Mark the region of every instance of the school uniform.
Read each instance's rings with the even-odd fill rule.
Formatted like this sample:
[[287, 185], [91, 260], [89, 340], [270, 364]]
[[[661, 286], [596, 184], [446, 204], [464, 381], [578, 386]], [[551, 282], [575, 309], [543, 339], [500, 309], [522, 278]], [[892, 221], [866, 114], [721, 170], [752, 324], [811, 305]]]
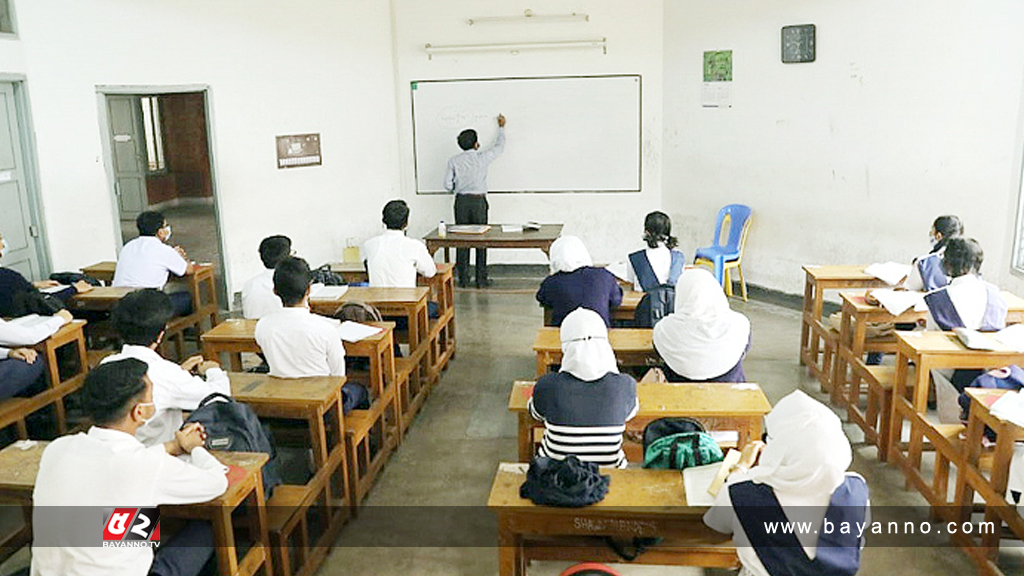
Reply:
[[[192, 569], [180, 573], [196, 573], [213, 553], [213, 539], [208, 525], [189, 523], [181, 536], [189, 545], [176, 547], [173, 541], [164, 543], [155, 556], [152, 548], [107, 548], [99, 546], [103, 528], [101, 508], [142, 507], [205, 502], [222, 494], [227, 488], [226, 468], [203, 448], [195, 448], [187, 460], [170, 456], [162, 446], [146, 447], [129, 433], [93, 426], [87, 432], [61, 437], [51, 443], [43, 453], [33, 493], [33, 543], [31, 572], [33, 576], [145, 576], [153, 566], [171, 564]], [[98, 516], [89, 523], [65, 520], [83, 515], [74, 511], [74, 507], [90, 507], [86, 512]]]
[[148, 375], [153, 384], [153, 401], [156, 412], [154, 416], [136, 431], [136, 438], [146, 446], [151, 446], [174, 440], [176, 430], [180, 429], [184, 421], [182, 411], [191, 411], [196, 409], [201, 401], [212, 393], [231, 395], [230, 382], [226, 373], [221, 368], [211, 368], [207, 370], [205, 378], [191, 374], [175, 363], [167, 360], [148, 347], [135, 345], [124, 345], [120, 353], [104, 358], [100, 364], [130, 358], [141, 360], [148, 365]]
[[544, 422], [545, 431], [539, 455], [561, 460], [572, 454], [582, 461], [608, 466], [625, 467], [627, 463], [621, 446], [626, 422], [635, 416], [639, 408], [636, 392], [636, 382], [632, 377], [618, 373], [615, 358], [607, 337], [607, 329], [596, 312], [581, 307], [566, 317], [560, 331], [563, 355], [560, 372], [543, 376], [538, 380], [528, 401], [528, 410], [533, 418]]
[[427, 278], [433, 277], [436, 273], [436, 265], [422, 241], [407, 237], [403, 230], [387, 230], [382, 234], [370, 239], [365, 243], [363, 251], [368, 271], [370, 287], [416, 287], [417, 274]]
[[[163, 289], [168, 281], [170, 273], [182, 277], [188, 269], [188, 262], [173, 248], [154, 236], [140, 236], [125, 244], [119, 254], [112, 285], [116, 287], [148, 288]], [[191, 311], [191, 296], [186, 292], [169, 292], [175, 314], [179, 316], [187, 314]]]
[[633, 284], [635, 291], [647, 292], [658, 286], [665, 284], [674, 285], [685, 266], [685, 256], [677, 250], [667, 248], [663, 243], [659, 243], [657, 247], [637, 251], [629, 254], [628, 278]]
[[[788, 576], [798, 574], [825, 574], [831, 576], [852, 576], [858, 571], [863, 540], [854, 526], [851, 534], [841, 534], [840, 522], [868, 522], [869, 497], [866, 483], [862, 477], [847, 470], [852, 460], [852, 450], [838, 418], [829, 408], [797, 390], [779, 401], [765, 419], [768, 438], [757, 465], [748, 471], [732, 473], [704, 518], [704, 523], [716, 531], [733, 535], [741, 565], [740, 576]], [[811, 529], [797, 533], [769, 532], [764, 523], [787, 522], [809, 523]], [[833, 531], [827, 535], [823, 529], [826, 518], [833, 524]]]
[[244, 284], [241, 294], [242, 300], [243, 316], [247, 319], [259, 319], [276, 312], [284, 308], [283, 304], [278, 296], [274, 292], [273, 275], [275, 269], [267, 269], [251, 278]]
[[65, 323], [64, 319], [56, 316], [46, 316], [30, 315], [7, 322], [0, 317], [0, 400], [21, 395], [30, 395], [40, 392], [45, 384], [43, 374], [46, 364], [46, 358], [42, 355], [38, 356], [32, 365], [22, 360], [8, 357], [11, 348], [34, 346], [59, 330]]
[[741, 363], [750, 345], [752, 336], [749, 321], [744, 315], [731, 310], [722, 288], [710, 272], [701, 267], [683, 271], [676, 285], [674, 311], [660, 320], [654, 327], [652, 337], [653, 345], [665, 364], [666, 377], [672, 382], [703, 381], [726, 382], [746, 382], [746, 377]]
[[[505, 127], [499, 127], [496, 142], [486, 150], [469, 149], [451, 158], [447, 162], [443, 185], [447, 191], [456, 194], [454, 206], [455, 220], [456, 224], [488, 224], [488, 206], [486, 195], [488, 191], [486, 176], [489, 165], [503, 152], [505, 142]], [[469, 249], [459, 248], [457, 252], [456, 273], [461, 283], [468, 279]], [[486, 249], [476, 248], [476, 280], [479, 285], [487, 282]]]
[[[0, 317], [17, 317], [33, 312], [28, 305], [28, 300], [39, 294], [39, 290], [18, 271], [4, 267], [0, 267]], [[78, 290], [70, 286], [60, 291], [52, 294], [65, 304]]]
[[622, 298], [622, 291], [614, 275], [605, 269], [593, 267], [591, 256], [580, 238], [568, 234], [559, 238], [553, 242], [550, 248], [550, 266], [551, 274], [542, 283], [535, 297], [541, 305], [551, 310], [553, 326], [561, 326], [563, 319], [572, 311], [581, 307], [594, 311], [600, 315], [607, 327], [611, 325], [610, 310], [620, 305]]
[[912, 268], [903, 286], [909, 290], [926, 292], [938, 289], [948, 285], [950, 280], [945, 271], [943, 262], [945, 246], [938, 250], [917, 258], [912, 263]]

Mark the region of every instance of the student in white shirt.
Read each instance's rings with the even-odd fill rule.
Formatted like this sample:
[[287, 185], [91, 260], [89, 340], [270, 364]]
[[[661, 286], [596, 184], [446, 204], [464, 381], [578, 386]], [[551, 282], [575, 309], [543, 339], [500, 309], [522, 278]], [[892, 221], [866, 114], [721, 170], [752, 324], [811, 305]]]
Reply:
[[71, 314], [64, 309], [49, 317], [26, 318], [25, 322], [0, 320], [0, 400], [20, 395], [29, 395], [39, 392], [44, 384], [43, 375], [45, 368], [45, 360], [39, 358], [35, 350], [26, 347], [37, 344], [51, 335], [73, 319]]
[[685, 265], [684, 255], [675, 249], [678, 244], [677, 238], [672, 235], [671, 221], [668, 215], [660, 211], [654, 211], [645, 216], [643, 239], [648, 248], [629, 254], [628, 279], [634, 286], [634, 290], [646, 292], [660, 285], [668, 284], [674, 286]]
[[[255, 338], [269, 366], [271, 376], [283, 378], [297, 378], [319, 376], [346, 376], [345, 351], [337, 330], [338, 321], [311, 313], [309, 306], [310, 269], [304, 258], [288, 257], [278, 264], [274, 273], [274, 291], [280, 298], [285, 308], [258, 320], [255, 331]], [[346, 383], [343, 389], [346, 412], [353, 407], [362, 408], [368, 407], [366, 389], [358, 384]]]
[[[140, 235], [123, 246], [119, 255], [112, 286], [119, 287], [150, 288], [163, 289], [171, 273], [178, 277], [193, 273], [193, 265], [188, 259], [184, 249], [179, 246], [172, 247], [167, 244], [172, 234], [171, 228], [160, 211], [141, 212], [135, 221]], [[171, 296], [176, 315], [185, 315], [191, 311], [191, 299], [187, 292], [173, 292]]]
[[[149, 547], [101, 547], [103, 508], [144, 507], [205, 502], [224, 493], [228, 486], [225, 467], [203, 448], [205, 432], [200, 424], [192, 424], [177, 433], [170, 446], [146, 447], [135, 438], [136, 430], [155, 414], [150, 383], [145, 362], [130, 358], [101, 365], [88, 374], [81, 392], [84, 408], [94, 424], [87, 432], [61, 437], [44, 449], [33, 493], [33, 543], [31, 573], [35, 576], [100, 576], [197, 575], [213, 553], [213, 538], [209, 523], [189, 522], [172, 540], [164, 537], [156, 553]], [[84, 516], [95, 522], [79, 521]]]
[[173, 441], [175, 432], [183, 425], [183, 411], [194, 411], [203, 399], [213, 393], [231, 394], [230, 381], [217, 362], [204, 360], [202, 356], [196, 355], [179, 364], [166, 360], [156, 351], [164, 336], [166, 325], [172, 316], [171, 303], [166, 294], [154, 289], [145, 289], [128, 294], [122, 298], [112, 313], [113, 324], [124, 344], [120, 353], [104, 358], [103, 363], [129, 358], [142, 359], [148, 366], [148, 376], [153, 383], [154, 416], [136, 431], [136, 438], [147, 446]]
[[274, 268], [285, 258], [292, 254], [292, 242], [287, 236], [275, 235], [264, 238], [259, 245], [259, 254], [265, 270], [248, 280], [243, 287], [241, 294], [242, 300], [243, 316], [248, 319], [259, 319], [283, 308], [280, 298], [273, 292], [273, 280]]
[[436, 266], [422, 241], [406, 237], [405, 232], [408, 222], [410, 210], [404, 200], [391, 200], [384, 206], [382, 220], [387, 229], [384, 233], [367, 241], [364, 246], [364, 253], [367, 265], [370, 287], [415, 287], [417, 273], [427, 278], [433, 277], [436, 273]]

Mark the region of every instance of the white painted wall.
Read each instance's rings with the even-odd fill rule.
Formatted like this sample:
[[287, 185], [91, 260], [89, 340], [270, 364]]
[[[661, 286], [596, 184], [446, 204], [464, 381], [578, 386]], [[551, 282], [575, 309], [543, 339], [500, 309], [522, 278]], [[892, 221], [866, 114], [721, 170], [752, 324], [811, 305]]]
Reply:
[[[1019, 293], [1024, 284], [1008, 271], [1020, 178], [1024, 3], [1014, 0], [993, 0], [982, 5], [956, 0], [865, 0], [853, 3], [782, 0], [763, 5], [739, 0], [716, 1], [676, 0], [665, 2], [664, 62], [665, 68], [664, 202], [678, 225], [683, 246], [710, 244], [717, 208], [732, 201], [750, 204], [756, 213], [743, 266], [749, 282], [796, 294], [802, 293], [802, 264], [856, 263], [888, 260], [906, 261], [928, 249], [927, 235], [932, 219], [943, 213], [956, 213], [964, 220], [967, 234], [980, 240], [986, 252], [985, 274], [989, 279]], [[734, 49], [733, 109], [701, 108], [700, 99], [702, 51]], [[817, 61], [807, 64], [780, 63], [780, 27], [806, 23], [817, 24]]]
[[[469, 0], [394, 0], [396, 79], [402, 195], [413, 209], [409, 235], [421, 235], [437, 225], [438, 220], [454, 221], [452, 196], [415, 195], [409, 81], [435, 79], [605, 74], [622, 73], [643, 75], [642, 122], [642, 193], [583, 194], [490, 194], [490, 220], [496, 222], [540, 221], [565, 223], [564, 233], [582, 236], [596, 261], [607, 262], [624, 258], [627, 249], [641, 245], [643, 215], [661, 205], [662, 71], [662, 0], [639, 0], [627, 4], [612, 0], [555, 0], [534, 4], [508, 0], [477, 1]], [[603, 38], [608, 38], [607, 56], [599, 50], [525, 51], [515, 56], [505, 53], [439, 55], [428, 61], [424, 44], [469, 44]], [[520, 15], [529, 7], [539, 14], [587, 13], [590, 22], [566, 23], [511, 23], [467, 25], [470, 17]], [[541, 252], [500, 250], [488, 255], [489, 262], [547, 262]], [[516, 117], [508, 117], [508, 147], [515, 146]], [[564, 146], [573, 146], [569, 138]]]
[[[116, 256], [115, 225], [110, 183], [103, 163], [97, 85], [209, 85], [215, 177], [227, 253], [229, 291], [238, 290], [247, 278], [261, 269], [256, 249], [261, 238], [275, 232], [292, 236], [297, 250], [314, 265], [340, 257], [346, 237], [367, 236], [377, 229], [380, 206], [399, 189], [389, 4], [373, 0], [322, 1], [316, 0], [221, 2], [178, 0], [171, 2], [135, 2], [34, 0], [18, 4], [17, 20], [21, 39], [12, 46], [0, 40], [0, 72], [26, 71], [38, 149], [42, 195], [54, 268], [71, 269]], [[323, 166], [280, 170], [276, 169], [275, 135], [321, 132]]]

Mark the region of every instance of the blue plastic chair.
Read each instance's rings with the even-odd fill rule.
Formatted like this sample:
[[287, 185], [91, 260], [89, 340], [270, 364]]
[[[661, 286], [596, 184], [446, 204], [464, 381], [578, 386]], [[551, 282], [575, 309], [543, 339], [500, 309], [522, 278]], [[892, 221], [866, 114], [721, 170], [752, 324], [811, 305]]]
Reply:
[[[732, 284], [729, 271], [733, 268], [737, 270], [740, 280], [743, 300], [747, 302], [747, 289], [741, 267], [742, 258], [751, 221], [751, 207], [740, 204], [731, 204], [724, 207], [719, 211], [715, 230], [714, 245], [698, 249], [695, 256], [694, 264], [706, 263], [711, 265], [716, 278], [723, 286], [728, 296], [732, 296]], [[722, 231], [724, 226], [728, 226], [728, 241], [722, 245]]]

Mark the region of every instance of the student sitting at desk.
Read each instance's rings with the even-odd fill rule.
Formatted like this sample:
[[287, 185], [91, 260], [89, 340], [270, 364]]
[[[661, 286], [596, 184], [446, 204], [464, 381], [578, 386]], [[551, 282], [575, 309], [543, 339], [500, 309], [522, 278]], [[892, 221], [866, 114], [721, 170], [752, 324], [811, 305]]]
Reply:
[[[781, 399], [765, 418], [767, 445], [756, 441], [745, 448], [740, 462], [704, 517], [705, 524], [719, 532], [733, 535], [741, 565], [740, 576], [789, 576], [795, 574], [826, 574], [832, 576], [852, 576], [858, 571], [864, 539], [855, 530], [844, 535], [839, 528], [841, 522], [865, 522], [869, 503], [867, 483], [859, 474], [847, 472], [852, 460], [852, 451], [839, 419], [830, 409], [798, 390]], [[764, 525], [776, 522], [807, 522], [813, 529], [806, 531], [768, 533]], [[826, 518], [836, 527], [830, 535], [821, 530]], [[761, 460], [753, 466], [759, 450]]]
[[[185, 252], [180, 246], [171, 247], [167, 244], [173, 232], [161, 212], [147, 211], [139, 214], [136, 223], [140, 236], [130, 241], [123, 246], [119, 254], [112, 285], [116, 287], [151, 288], [164, 289], [170, 275], [183, 276], [193, 273], [193, 264], [189, 261]], [[186, 292], [174, 292], [170, 294], [174, 311], [177, 316], [187, 315], [191, 310], [191, 296]]]
[[666, 365], [666, 378], [673, 382], [703, 381], [720, 382], [746, 382], [742, 361], [750, 345], [751, 337], [750, 321], [742, 314], [731, 310], [721, 286], [710, 272], [703, 268], [691, 268], [682, 273], [676, 286], [675, 308], [673, 313], [661, 319], [653, 328], [653, 345]]
[[635, 380], [631, 377], [618, 372], [615, 355], [608, 340], [607, 329], [597, 312], [579, 307], [564, 318], [560, 331], [563, 356], [560, 372], [547, 374], [538, 379], [528, 402], [528, 409], [532, 417], [545, 423], [545, 431], [538, 455], [560, 460], [570, 455], [576, 455], [580, 460], [606, 466], [626, 467], [627, 462], [622, 447], [625, 424], [635, 416], [639, 408]]
[[[433, 277], [437, 271], [435, 263], [421, 240], [408, 238], [405, 234], [410, 211], [404, 200], [391, 200], [383, 207], [382, 220], [387, 229], [384, 233], [368, 240], [363, 247], [370, 287], [399, 287], [414, 288], [417, 284], [417, 273], [427, 279]], [[436, 302], [430, 301], [428, 305], [428, 314], [430, 318], [436, 318], [440, 315]], [[397, 329], [405, 329], [404, 323], [399, 323]]]
[[[929, 311], [927, 329], [949, 331], [956, 328], [985, 331], [996, 331], [1006, 327], [1007, 304], [998, 287], [981, 279], [978, 275], [984, 258], [983, 250], [977, 241], [970, 238], [957, 237], [949, 240], [946, 246], [943, 261], [944, 270], [951, 279], [948, 285], [925, 294], [925, 300]], [[982, 371], [974, 369], [932, 370], [932, 376], [935, 382], [936, 398], [940, 421], [952, 423], [958, 421], [958, 397]]]
[[951, 239], [962, 236], [963, 226], [961, 221], [956, 215], [945, 215], [936, 218], [929, 233], [929, 238], [932, 248], [928, 254], [914, 259], [911, 270], [904, 284], [905, 289], [919, 291], [931, 291], [946, 286], [949, 282], [949, 278], [946, 273], [943, 264], [943, 258], [946, 247]]
[[289, 237], [281, 235], [275, 235], [264, 238], [259, 245], [259, 254], [265, 270], [250, 279], [245, 283], [241, 292], [243, 314], [246, 319], [259, 319], [283, 308], [280, 298], [273, 292], [273, 276], [275, 267], [285, 258], [292, 254], [292, 244]]
[[[101, 524], [95, 519], [96, 537], [83, 539], [83, 530], [94, 525], [67, 521], [66, 517], [82, 517], [71, 511], [76, 507], [113, 508], [128, 505], [142, 507], [205, 502], [224, 493], [228, 486], [225, 467], [203, 448], [205, 430], [197, 423], [177, 432], [171, 446], [147, 448], [136, 439], [136, 431], [155, 413], [146, 362], [131, 358], [101, 365], [87, 375], [82, 391], [84, 406], [94, 424], [87, 432], [61, 437], [46, 447], [41, 459], [33, 493], [33, 541], [31, 573], [36, 576], [93, 576], [198, 575], [213, 553], [214, 539], [208, 522], [190, 522], [173, 538], [163, 537], [160, 548], [140, 547], [100, 547]], [[188, 461], [176, 457], [188, 453]]]
[[[309, 307], [310, 279], [311, 275], [309, 267], [304, 258], [288, 257], [277, 265], [273, 278], [275, 292], [280, 298], [285, 308], [258, 320], [255, 330], [255, 338], [267, 360], [270, 375], [282, 378], [296, 378], [320, 376], [346, 376], [345, 351], [337, 330], [338, 322], [332, 319], [312, 314]], [[354, 408], [369, 408], [368, 393], [363, 386], [353, 383], [343, 385], [344, 411], [347, 412]]]
[[643, 240], [647, 245], [646, 249], [629, 254], [628, 272], [630, 281], [634, 283], [634, 290], [647, 292], [660, 285], [674, 285], [685, 266], [684, 254], [674, 249], [678, 244], [677, 238], [671, 235], [671, 221], [668, 215], [660, 211], [654, 211], [645, 216]]
[[562, 236], [553, 242], [550, 249], [550, 264], [551, 274], [542, 283], [535, 297], [541, 305], [552, 310], [552, 326], [560, 326], [564, 318], [572, 311], [580, 307], [595, 311], [601, 316], [607, 326], [611, 325], [610, 315], [612, 309], [620, 305], [622, 298], [622, 290], [613, 274], [604, 268], [593, 267], [590, 255], [582, 241], [577, 236]]
[[136, 438], [147, 446], [173, 441], [175, 433], [184, 423], [182, 411], [194, 411], [200, 402], [211, 393], [231, 394], [230, 381], [217, 362], [205, 361], [198, 355], [187, 359], [180, 365], [163, 358], [157, 351], [165, 333], [166, 324], [172, 317], [171, 303], [166, 293], [153, 289], [145, 289], [125, 295], [112, 312], [112, 322], [124, 344], [120, 353], [104, 358], [103, 363], [135, 358], [147, 364], [149, 377], [153, 384], [154, 416], [137, 430]]
[[39, 358], [35, 350], [24, 347], [34, 345], [44, 340], [72, 320], [71, 314], [64, 309], [49, 317], [30, 316], [8, 321], [0, 319], [0, 400], [21, 395], [30, 395], [40, 392], [45, 385], [43, 375], [46, 363], [44, 359]]
[[[50, 312], [52, 308], [48, 310], [39, 302], [45, 297], [39, 290], [58, 286], [57, 282], [49, 280], [30, 282], [23, 275], [17, 271], [0, 265], [0, 317], [17, 317], [32, 313], [43, 314]], [[72, 285], [52, 294], [58, 301], [61, 307], [75, 294], [91, 290], [92, 286], [85, 281], [78, 281]], [[3, 259], [4, 252], [7, 247], [2, 234], [0, 234], [0, 259]]]

